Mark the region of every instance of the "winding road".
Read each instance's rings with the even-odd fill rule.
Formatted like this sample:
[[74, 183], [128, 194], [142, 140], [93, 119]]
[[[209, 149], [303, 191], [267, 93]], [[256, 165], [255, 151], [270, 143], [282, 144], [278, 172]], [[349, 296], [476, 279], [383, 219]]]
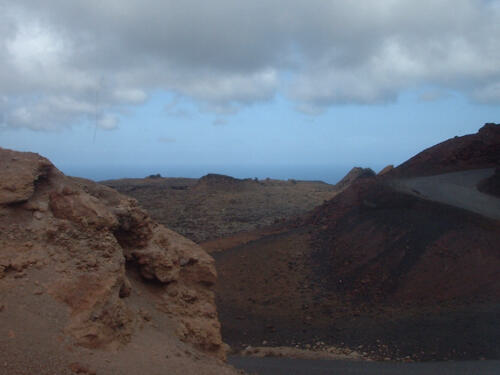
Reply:
[[[252, 374], [267, 375], [352, 375], [370, 374], [383, 375], [471, 375], [493, 375], [500, 374], [500, 360], [478, 361], [459, 361], [412, 363], [384, 362], [359, 362], [327, 360], [315, 360], [280, 358], [258, 358], [233, 356], [228, 359], [229, 363]], [[455, 172], [432, 176], [392, 180], [389, 183], [391, 187], [399, 191], [425, 199], [449, 205], [470, 211], [495, 220], [500, 220], [500, 199], [481, 192], [477, 188], [479, 182], [493, 175], [494, 168]]]
[[480, 181], [493, 175], [495, 168], [488, 168], [448, 173], [432, 176], [393, 180], [390, 183], [392, 187], [399, 191], [407, 193], [429, 200], [446, 204], [467, 210], [487, 217], [496, 220], [500, 220], [500, 199], [488, 194], [483, 193], [478, 190], [477, 186]]
[[228, 362], [235, 367], [246, 371], [250, 374], [267, 375], [473, 375], [498, 375], [500, 371], [500, 361], [496, 360], [482, 361], [459, 361], [437, 362], [413, 363], [383, 362], [359, 362], [332, 360], [308, 360], [304, 359], [240, 357], [228, 357]]

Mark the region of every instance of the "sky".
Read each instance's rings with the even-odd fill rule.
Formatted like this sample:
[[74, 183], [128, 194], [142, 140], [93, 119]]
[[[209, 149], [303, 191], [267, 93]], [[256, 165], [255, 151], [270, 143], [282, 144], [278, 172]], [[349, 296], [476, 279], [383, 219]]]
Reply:
[[399, 164], [425, 148], [456, 135], [474, 133], [486, 122], [500, 122], [500, 0], [379, 0], [375, 1], [275, 0], [234, 1], [154, 0], [44, 0], [0, 1], [0, 147], [37, 152], [45, 156], [66, 173], [96, 179], [143, 176], [152, 173], [173, 176], [197, 177], [209, 172], [225, 173], [240, 177], [308, 178], [333, 182], [354, 165], [377, 169], [389, 164]]

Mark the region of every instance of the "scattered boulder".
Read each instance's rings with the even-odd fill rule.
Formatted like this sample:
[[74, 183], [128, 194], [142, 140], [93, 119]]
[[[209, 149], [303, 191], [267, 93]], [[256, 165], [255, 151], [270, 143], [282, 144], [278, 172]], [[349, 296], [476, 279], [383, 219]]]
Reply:
[[162, 178], [161, 174], [157, 173], [158, 174], [154, 174], [147, 176], [147, 178], [152, 179], [158, 179]]

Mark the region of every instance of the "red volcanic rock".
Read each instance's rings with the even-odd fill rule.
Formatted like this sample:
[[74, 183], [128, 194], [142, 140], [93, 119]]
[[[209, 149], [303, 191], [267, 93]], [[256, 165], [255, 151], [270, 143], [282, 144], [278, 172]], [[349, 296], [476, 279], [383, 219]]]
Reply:
[[19, 203], [27, 201], [34, 193], [35, 185], [39, 180], [47, 177], [52, 165], [48, 160], [36, 154], [28, 154], [37, 162], [27, 163], [20, 163], [20, 154], [16, 152], [8, 150], [3, 150], [2, 161], [0, 165], [0, 174], [2, 178], [0, 181], [0, 205]]
[[216, 279], [213, 259], [193, 242], [153, 222], [134, 200], [126, 197], [107, 187], [85, 180], [66, 177], [47, 160], [39, 155], [0, 149], [0, 361], [0, 373], [66, 373], [68, 368], [77, 373], [105, 373], [128, 374], [166, 372], [178, 374], [229, 374], [234, 372], [219, 361], [225, 356], [212, 289]]
[[336, 189], [340, 191], [345, 189], [351, 185], [355, 182], [359, 180], [364, 179], [375, 176], [375, 173], [370, 168], [366, 168], [354, 167], [349, 171], [347, 175], [343, 177], [341, 181], [340, 181], [335, 185]]
[[383, 175], [387, 173], [393, 169], [394, 169], [394, 167], [391, 163], [391, 165], [388, 165], [381, 170], [380, 171], [377, 175], [379, 176]]
[[[485, 299], [500, 298], [500, 280], [494, 275], [500, 267], [499, 248], [491, 244], [500, 243], [500, 228], [498, 222], [469, 212], [396, 191], [387, 181], [395, 181], [401, 177], [409, 177], [496, 166], [500, 165], [500, 125], [486, 124], [476, 134], [450, 139], [424, 151], [379, 178], [363, 183], [353, 184], [341, 194], [314, 210], [310, 218], [310, 223], [314, 224], [313, 236], [318, 259], [322, 259], [321, 266], [326, 277], [342, 280], [342, 291], [367, 300], [391, 298], [393, 302], [418, 303], [484, 296]], [[494, 186], [498, 173], [485, 182], [485, 186]]]
[[[410, 177], [473, 169], [484, 169], [498, 165], [500, 148], [500, 125], [488, 124], [475, 134], [449, 140], [426, 150], [386, 174], [356, 181], [333, 198], [315, 209], [300, 221], [284, 223], [281, 231], [258, 237], [215, 255], [220, 278], [218, 285], [218, 303], [225, 338], [233, 345], [244, 343], [255, 345], [264, 340], [280, 344], [325, 342], [330, 345], [346, 345], [375, 353], [380, 357], [426, 359], [461, 358], [500, 358], [500, 330], [497, 323], [500, 295], [500, 246], [500, 222], [490, 215], [486, 216], [462, 208], [432, 201], [426, 194], [398, 187]], [[276, 334], [260, 327], [262, 321], [276, 329]], [[478, 192], [464, 179], [462, 189]], [[499, 202], [493, 197], [485, 197], [495, 208]], [[488, 180], [488, 186], [494, 186], [498, 173]], [[446, 191], [446, 186], [431, 185], [439, 192]], [[448, 179], [435, 176], [436, 185]]]
[[313, 234], [316, 259], [322, 259], [318, 264], [318, 273], [330, 280], [332, 286], [338, 287], [339, 280], [342, 280], [342, 292], [362, 302], [384, 301], [393, 303], [432, 304], [448, 300], [486, 299], [493, 300], [500, 298], [500, 281], [495, 275], [500, 266], [500, 253], [494, 243], [500, 242], [500, 226], [498, 222], [455, 208], [420, 199], [394, 191], [379, 180], [366, 184], [355, 185], [331, 201], [315, 210], [310, 220], [314, 227]]
[[397, 177], [412, 176], [420, 176], [438, 174], [469, 169], [493, 167], [500, 165], [500, 124], [487, 123], [475, 134], [468, 135], [453, 138], [424, 150], [388, 173], [388, 175]]

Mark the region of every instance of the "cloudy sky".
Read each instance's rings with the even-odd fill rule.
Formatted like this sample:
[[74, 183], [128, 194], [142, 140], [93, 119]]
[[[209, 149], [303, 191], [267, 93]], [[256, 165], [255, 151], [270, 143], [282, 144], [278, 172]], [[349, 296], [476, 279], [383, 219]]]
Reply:
[[351, 166], [355, 164], [377, 168], [390, 163], [399, 164], [423, 148], [453, 136], [474, 132], [485, 122], [500, 122], [500, 0], [389, 0], [357, 1], [293, 0], [213, 1], [135, 0], [0, 0], [0, 146], [42, 153], [67, 172], [91, 175], [97, 168], [133, 168], [141, 174], [146, 167], [182, 170], [202, 166], [264, 167]]

